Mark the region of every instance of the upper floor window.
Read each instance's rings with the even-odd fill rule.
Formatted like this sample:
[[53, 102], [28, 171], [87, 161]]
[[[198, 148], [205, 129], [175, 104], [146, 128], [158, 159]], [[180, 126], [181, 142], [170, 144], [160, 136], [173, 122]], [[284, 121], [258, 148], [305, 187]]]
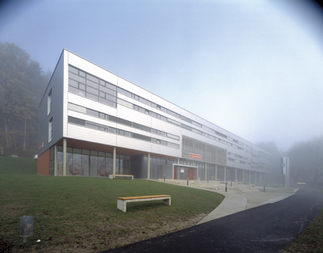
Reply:
[[51, 113], [52, 109], [52, 90], [50, 90], [49, 94], [48, 92], [47, 103], [47, 115], [49, 115]]
[[48, 130], [48, 142], [51, 142], [53, 139], [53, 119], [52, 117], [49, 121]]

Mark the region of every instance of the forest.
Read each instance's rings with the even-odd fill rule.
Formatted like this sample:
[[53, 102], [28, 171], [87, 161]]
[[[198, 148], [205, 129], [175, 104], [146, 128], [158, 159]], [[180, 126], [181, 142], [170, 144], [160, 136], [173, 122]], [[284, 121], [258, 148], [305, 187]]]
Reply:
[[288, 150], [287, 155], [290, 160], [290, 165], [291, 179], [295, 182], [310, 182], [316, 184], [319, 182], [323, 182], [323, 136], [319, 136], [307, 141], [301, 142], [295, 144]]
[[31, 59], [30, 55], [13, 43], [0, 43], [0, 154], [13, 155], [32, 157], [37, 153], [38, 148], [38, 106], [51, 74], [50, 73], [44, 74], [39, 63]]
[[289, 150], [285, 151], [279, 149], [274, 142], [262, 143], [264, 142], [256, 143], [256, 145], [272, 154], [272, 170], [271, 181], [277, 182], [280, 184], [282, 181], [282, 171], [281, 158], [286, 156], [289, 157], [290, 165], [290, 175], [291, 185], [301, 182], [315, 184], [323, 182], [323, 135], [321, 136], [315, 137], [307, 141], [298, 142], [293, 145]]
[[[26, 157], [32, 157], [37, 154], [38, 146], [38, 106], [42, 98], [43, 93], [51, 76], [51, 73], [44, 73], [40, 64], [32, 59], [30, 55], [13, 43], [0, 43], [0, 155], [16, 155]], [[292, 182], [316, 182], [323, 181], [323, 135], [307, 141], [294, 144], [288, 151], [282, 151], [278, 149], [274, 142], [255, 144], [273, 154], [273, 177], [275, 181], [279, 181], [281, 176], [281, 166], [280, 161], [281, 157], [286, 156], [290, 157], [290, 173]]]

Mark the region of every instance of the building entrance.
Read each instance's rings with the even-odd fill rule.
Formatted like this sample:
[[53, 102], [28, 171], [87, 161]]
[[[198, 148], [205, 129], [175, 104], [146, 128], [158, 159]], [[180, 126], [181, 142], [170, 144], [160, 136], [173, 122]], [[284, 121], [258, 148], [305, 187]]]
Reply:
[[197, 167], [188, 166], [182, 165], [175, 165], [174, 163], [174, 179], [185, 180], [196, 180], [197, 178]]

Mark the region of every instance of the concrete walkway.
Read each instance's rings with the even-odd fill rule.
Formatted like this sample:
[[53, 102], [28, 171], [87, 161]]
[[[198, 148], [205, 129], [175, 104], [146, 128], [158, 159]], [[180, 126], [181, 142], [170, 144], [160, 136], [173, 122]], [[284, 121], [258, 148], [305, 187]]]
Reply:
[[[245, 184], [233, 182], [229, 182], [226, 187], [224, 182], [214, 181], [207, 182], [203, 181], [189, 181], [188, 186], [186, 180], [165, 180], [165, 183], [173, 184], [188, 187], [216, 192], [225, 196], [225, 197], [221, 204], [197, 224], [199, 224], [236, 213], [242, 211], [259, 206], [276, 202], [286, 198], [294, 194], [298, 189], [288, 188], [275, 188], [256, 186], [253, 184]], [[164, 180], [153, 180], [155, 181], [164, 182]]]
[[[109, 250], [108, 252], [118, 253], [133, 252], [176, 253], [180, 252], [191, 253], [227, 252], [228, 253], [258, 253], [262, 252], [271, 253], [283, 252], [285, 248], [293, 242], [297, 237], [315, 218], [321, 212], [323, 205], [323, 196], [321, 191], [310, 187], [301, 187], [296, 193], [282, 201], [271, 204], [260, 206], [207, 222], [182, 230], [129, 245], [119, 248]], [[260, 203], [261, 197], [255, 198], [259, 204], [267, 202], [277, 201], [279, 197], [275, 197]], [[283, 197], [290, 193], [286, 193], [285, 189], [281, 189], [279, 193]]]

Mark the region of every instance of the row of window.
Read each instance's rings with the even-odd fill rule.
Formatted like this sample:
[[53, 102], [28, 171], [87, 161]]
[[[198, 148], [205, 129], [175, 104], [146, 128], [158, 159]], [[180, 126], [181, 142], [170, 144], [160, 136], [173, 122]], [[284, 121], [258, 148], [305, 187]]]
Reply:
[[[252, 165], [250, 164], [252, 163], [247, 163], [244, 161], [243, 161], [229, 157], [228, 160], [229, 161], [241, 164], [246, 164], [250, 166]], [[253, 167], [259, 168], [258, 167], [258, 166], [251, 166]]]
[[252, 167], [253, 168], [257, 169], [258, 170], [269, 170], [269, 168], [263, 166], [257, 163], [250, 163], [236, 159], [229, 157], [228, 160], [229, 161], [236, 163], [243, 164], [245, 164]]
[[180, 148], [180, 145], [175, 143], [170, 142], [147, 136], [131, 132], [116, 128], [104, 125], [89, 121], [69, 116], [68, 117], [68, 121], [69, 123], [78, 125], [93, 129], [94, 129], [107, 132], [114, 134], [121, 135], [126, 137], [133, 138], [158, 144], [178, 149]]
[[228, 151], [228, 155], [234, 157], [241, 159], [241, 160], [252, 161], [252, 159], [250, 158], [239, 155], [229, 152]]
[[68, 109], [74, 111], [86, 114], [94, 117], [99, 118], [116, 123], [124, 125], [131, 127], [148, 132], [165, 137], [167, 137], [172, 139], [179, 140], [180, 138], [179, 136], [175, 135], [162, 131], [140, 124], [133, 122], [120, 118], [110, 115], [94, 110], [84, 107], [70, 103], [68, 105]]
[[[193, 125], [225, 138], [226, 140], [210, 135], [204, 132], [174, 120], [148, 110], [142, 107], [135, 105], [123, 100], [118, 99], [118, 102], [125, 104], [129, 103], [134, 109], [143, 113], [149, 114], [154, 117], [182, 127], [183, 128], [204, 136], [214, 140], [220, 141], [222, 143], [244, 151], [250, 153], [252, 149], [251, 147], [243, 143], [212, 129], [201, 124], [175, 112], [137, 95], [94, 76], [74, 67], [69, 64], [69, 91], [73, 93], [102, 103], [113, 107], [117, 107], [117, 92], [133, 99], [147, 105], [187, 122]], [[270, 159], [270, 156], [263, 152], [260, 155]], [[253, 154], [256, 154], [253, 149]], [[256, 150], [257, 155], [259, 155]]]
[[[210, 132], [218, 135], [224, 138], [229, 139], [232, 141], [241, 145], [248, 149], [252, 149], [251, 148], [245, 144], [231, 138], [217, 131], [203, 125], [184, 116], [170, 110], [166, 108], [148, 100], [128, 91], [118, 87], [118, 93], [122, 94], [154, 108], [162, 111], [170, 115], [180, 119], [189, 123], [193, 124], [193, 125], [206, 130]], [[200, 130], [194, 129], [198, 132]], [[190, 128], [192, 127], [186, 126]], [[186, 125], [182, 124], [183, 125], [185, 126]], [[182, 123], [177, 123], [180, 124]]]
[[228, 153], [228, 161], [229, 161], [242, 164], [246, 164], [254, 168], [261, 169], [265, 169], [269, 170], [269, 164], [268, 164], [261, 162], [256, 162], [249, 158], [242, 156], [229, 152]]
[[119, 104], [135, 110], [166, 122], [173, 124], [182, 128], [193, 132], [197, 134], [201, 135], [210, 139], [215, 140], [229, 146], [231, 146], [240, 150], [242, 150], [248, 153], [251, 153], [251, 151], [240, 146], [238, 146], [222, 139], [204, 132], [197, 129], [184, 124], [177, 121], [154, 112], [147, 109], [131, 103], [122, 99], [118, 98], [117, 103]]
[[[85, 72], [70, 65], [69, 66], [69, 91], [76, 94], [95, 100], [113, 107], [116, 107], [116, 94], [117, 92], [159, 110], [196, 126], [203, 129], [207, 130], [224, 138], [228, 138], [227, 136], [219, 132], [209, 128], [201, 124], [186, 117], [166, 108], [137, 95], [126, 90], [118, 87], [118, 88], [114, 85]], [[173, 124], [181, 125], [186, 128], [194, 132], [200, 133], [200, 131], [191, 127], [173, 120]], [[244, 143], [240, 143], [236, 140], [233, 141], [247, 147]], [[172, 121], [172, 118], [167, 120]]]
[[112, 107], [116, 107], [116, 102], [117, 92], [116, 86], [103, 80], [96, 77], [74, 67], [69, 64], [69, 92], [94, 100]]
[[188, 118], [175, 112], [148, 100], [139, 96], [124, 89], [118, 87], [118, 93], [122, 94], [138, 101], [154, 108], [162, 111], [168, 114], [178, 118], [192, 124], [199, 125], [201, 125], [196, 122], [195, 122]]

